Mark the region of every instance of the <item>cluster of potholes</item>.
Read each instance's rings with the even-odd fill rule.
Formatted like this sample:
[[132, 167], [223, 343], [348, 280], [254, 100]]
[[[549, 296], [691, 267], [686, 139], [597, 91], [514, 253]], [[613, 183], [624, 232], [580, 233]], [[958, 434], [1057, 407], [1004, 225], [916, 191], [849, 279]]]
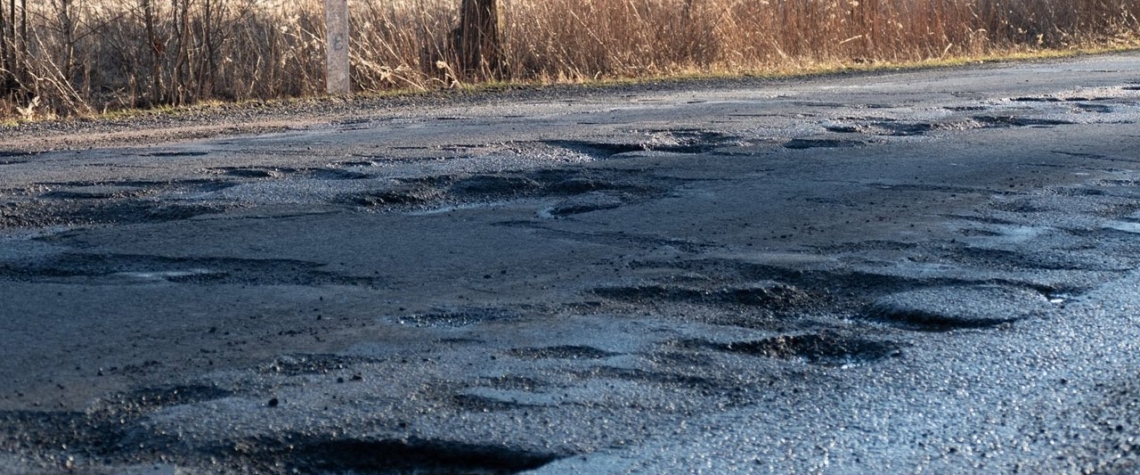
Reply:
[[[663, 284], [597, 287], [588, 294], [607, 302], [586, 307], [595, 312], [619, 309], [613, 304], [642, 308], [669, 302], [720, 309], [707, 315], [735, 315], [736, 320], [712, 320], [718, 326], [771, 330], [772, 336], [739, 340], [704, 337], [675, 338], [659, 342], [655, 351], [635, 355], [659, 363], [654, 370], [609, 365], [606, 361], [626, 354], [586, 345], [521, 346], [500, 351], [499, 355], [521, 361], [576, 361], [581, 363], [563, 369], [572, 380], [614, 379], [669, 388], [695, 388], [745, 403], [749, 397], [736, 381], [722, 381], [702, 368], [714, 363], [710, 353], [826, 367], [873, 364], [905, 356], [906, 342], [875, 336], [868, 328], [815, 323], [787, 332], [787, 322], [805, 314], [833, 314], [851, 306], [850, 292], [879, 296], [864, 301], [862, 311], [867, 319], [918, 331], [943, 331], [1000, 325], [1025, 317], [1048, 306], [1043, 289], [1025, 290], [1008, 285], [931, 282], [854, 272], [803, 272], [732, 261], [698, 261], [678, 270], [720, 270], [726, 279], [749, 282], [711, 287]], [[62, 467], [91, 462], [117, 466], [164, 463], [173, 466], [214, 466], [221, 470], [290, 473], [294, 470], [336, 473], [400, 474], [404, 473], [453, 474], [519, 473], [575, 454], [452, 440], [389, 436], [373, 438], [335, 438], [326, 434], [288, 433], [221, 441], [215, 446], [196, 446], [193, 451], [180, 450], [181, 440], [138, 430], [139, 422], [164, 408], [238, 396], [250, 391], [204, 384], [150, 389], [111, 396], [83, 412], [68, 413], [29, 411], [0, 412], [0, 426], [21, 429], [0, 442], [7, 452], [38, 454], [45, 465]], [[526, 317], [526, 311], [500, 307], [443, 308], [403, 317], [399, 323], [410, 326], [459, 328]], [[350, 371], [370, 362], [367, 356], [305, 355], [280, 359], [262, 371], [289, 376]], [[443, 390], [439, 396], [458, 411], [503, 412], [537, 408], [474, 394]], [[526, 392], [550, 384], [539, 379], [508, 375], [476, 385]], [[961, 313], [956, 298], [984, 300], [1010, 306], [1012, 312], [997, 320], [987, 311]], [[952, 298], [948, 311], [932, 313], [925, 303], [940, 296]], [[78, 267], [103, 268], [116, 258], [93, 262], [72, 255]], [[63, 454], [46, 447], [67, 447]], [[276, 406], [276, 398], [265, 404]]]
[[[1091, 91], [1078, 91], [1053, 95], [1016, 97], [983, 105], [947, 106], [942, 108], [951, 116], [929, 121], [910, 121], [881, 116], [853, 117], [842, 117], [823, 123], [824, 130], [838, 134], [858, 134], [883, 137], [918, 137], [941, 131], [955, 131], [984, 128], [1032, 127], [1049, 127], [1088, 123], [1134, 123], [1140, 100], [1136, 85], [1104, 88]], [[851, 146], [867, 142], [838, 140], [831, 142], [833, 146]], [[784, 145], [793, 148], [798, 144], [794, 141]]]
[[[946, 278], [917, 278], [851, 270], [793, 271], [775, 266], [707, 259], [679, 264], [641, 263], [717, 275], [722, 285], [709, 286], [651, 282], [590, 288], [586, 297], [603, 302], [582, 309], [593, 313], [674, 305], [717, 309], [710, 312], [684, 312], [715, 325], [770, 331], [770, 336], [746, 339], [678, 338], [663, 342], [648, 358], [698, 366], [709, 363], [708, 352], [834, 367], [876, 363], [904, 356], [907, 345], [894, 331], [937, 332], [998, 327], [1051, 312], [1059, 295], [1075, 295], [1081, 290], [1002, 279], [975, 281]], [[293, 469], [346, 473], [518, 473], [570, 455], [444, 440], [411, 438], [339, 439], [301, 434], [235, 441], [189, 453], [169, 450], [177, 441], [133, 444], [132, 423], [161, 408], [234, 396], [234, 391], [216, 386], [184, 386], [144, 390], [111, 397], [84, 413], [0, 412], [0, 426], [22, 429], [2, 442], [6, 451], [56, 457], [44, 447], [71, 447], [69, 454], [47, 464], [70, 468], [75, 454], [109, 463], [162, 463], [201, 465], [207, 460], [228, 464], [236, 471], [252, 469], [267, 473], [287, 473]], [[675, 179], [648, 177], [642, 172], [583, 168], [393, 179], [386, 189], [339, 195], [337, 204], [389, 210], [414, 210], [462, 201], [481, 202], [528, 198], [558, 198], [545, 212], [555, 218], [617, 207], [626, 202], [663, 195], [676, 185]], [[191, 258], [70, 253], [27, 264], [0, 264], [0, 280], [20, 281], [115, 276], [148, 277], [149, 268], [171, 269], [159, 278], [189, 284], [383, 285], [377, 279], [348, 277], [323, 272], [317, 265], [300, 261]], [[375, 177], [359, 170], [372, 162], [345, 162], [346, 169], [217, 168], [207, 171], [224, 179], [154, 182], [44, 184], [52, 189], [37, 196], [52, 202], [85, 202], [70, 218], [57, 207], [45, 207], [43, 213], [57, 219], [112, 223], [171, 220], [224, 211], [228, 205], [194, 203], [164, 204], [148, 198], [168, 192], [209, 193], [244, 181], [296, 177], [327, 180], [361, 180]], [[712, 153], [750, 144], [725, 134], [689, 131], [672, 136], [676, 140], [648, 143], [557, 142], [551, 144], [606, 160], [649, 151], [676, 153]], [[400, 317], [399, 323], [419, 327], [465, 327], [483, 323], [525, 318], [526, 313], [512, 308], [445, 308]], [[650, 371], [601, 365], [579, 373], [582, 378], [608, 377], [659, 384], [729, 390], [716, 382], [684, 371]], [[519, 360], [575, 360], [601, 362], [622, 354], [582, 344], [512, 348], [503, 354]], [[828, 132], [908, 136], [921, 135], [955, 125], [852, 119], [852, 124], [827, 125]], [[1001, 261], [1025, 270], [1051, 268], [1038, 257], [998, 250], [960, 249], [947, 257], [964, 262], [981, 258]], [[1011, 116], [974, 115], [971, 120], [986, 127], [1055, 126], [1072, 122]], [[302, 374], [358, 363], [331, 356], [278, 367], [275, 371]], [[869, 143], [861, 139], [792, 139], [780, 144], [787, 149], [850, 147]], [[454, 405], [466, 410], [511, 410], [512, 404], [460, 394], [453, 397]], [[0, 204], [0, 228], [42, 225], [26, 207], [18, 213], [6, 212]], [[1096, 99], [1065, 99], [1085, 111], [1109, 114], [1113, 106], [1089, 102]], [[1008, 205], [999, 212], [1033, 215], [1049, 210]], [[542, 383], [516, 378], [494, 384], [528, 388]], [[983, 225], [1016, 226], [1018, 221], [988, 218]], [[866, 322], [860, 327], [834, 321], [836, 317]], [[1100, 193], [1074, 193], [1073, 197], [1100, 197]], [[1054, 101], [1028, 98], [1014, 102]]]
[[574, 170], [553, 169], [524, 172], [511, 172], [462, 176], [440, 176], [394, 179], [394, 186], [387, 189], [348, 194], [336, 198], [339, 203], [369, 208], [414, 210], [449, 205], [458, 205], [520, 199], [553, 198], [558, 199], [543, 210], [542, 214], [551, 217], [562, 217], [619, 207], [625, 203], [640, 201], [661, 195], [674, 184], [669, 179], [638, 176], [633, 171], [584, 169]]
[[[204, 178], [164, 181], [136, 181], [43, 183], [23, 189], [0, 190], [8, 199], [0, 203], [0, 229], [33, 228], [171, 221], [224, 212], [256, 203], [231, 198], [217, 199], [218, 192], [249, 182], [267, 180], [370, 181], [363, 191], [353, 191], [329, 197], [330, 204], [401, 211], [529, 198], [555, 200], [540, 213], [548, 217], [560, 217], [613, 208], [659, 195], [677, 184], [663, 178], [653, 179], [636, 172], [596, 168], [508, 171], [483, 174], [385, 177], [391, 172], [373, 169], [409, 161], [384, 157], [365, 157], [317, 167], [217, 167], [200, 170]], [[635, 141], [550, 140], [518, 145], [566, 151], [584, 156], [588, 161], [618, 159], [648, 152], [660, 153], [748, 156], [773, 146], [793, 150], [857, 147], [881, 143], [889, 137], [918, 137], [942, 131], [988, 128], [1061, 126], [1091, 121], [1132, 122], [1140, 99], [1133, 85], [1104, 89], [1104, 96], [1075, 94], [1013, 98], [993, 104], [945, 107], [951, 116], [929, 121], [905, 121], [884, 116], [840, 117], [819, 123], [823, 135], [787, 138], [745, 137], [722, 131], [693, 129], [667, 129], [639, 132]], [[35, 154], [0, 151], [0, 166], [29, 162]], [[209, 152], [178, 150], [145, 154], [164, 158], [205, 155]], [[429, 162], [443, 159], [437, 155], [410, 160]]]
[[[655, 179], [633, 171], [578, 168], [507, 171], [492, 173], [424, 175], [413, 171], [414, 177], [397, 177], [408, 160], [384, 158], [347, 160], [321, 167], [216, 167], [199, 170], [200, 178], [154, 181], [141, 180], [44, 182], [16, 189], [0, 190], [0, 230], [177, 221], [258, 205], [256, 195], [249, 199], [224, 195], [227, 190], [247, 184], [283, 180], [328, 182], [353, 181], [361, 183], [347, 188], [360, 190], [328, 195], [327, 204], [388, 211], [414, 211], [452, 205], [465, 205], [516, 199], [546, 199], [552, 203], [541, 211], [545, 217], [560, 217], [617, 207], [625, 203], [651, 198], [676, 185], [675, 180]], [[540, 145], [587, 156], [589, 160], [614, 158], [629, 152], [666, 151], [697, 153], [714, 148], [732, 138], [713, 132], [678, 131], [659, 134], [654, 141], [631, 144], [579, 141], [547, 141]], [[428, 157], [409, 160], [431, 164], [444, 158]], [[0, 163], [0, 165], [26, 163], [25, 159]], [[165, 156], [182, 156], [185, 152], [168, 152]]]
[[[725, 285], [711, 288], [682, 285], [646, 284], [598, 287], [592, 294], [636, 310], [680, 305], [682, 318], [709, 324], [758, 330], [773, 334], [767, 338], [734, 341], [730, 340], [690, 339], [676, 342], [675, 348], [690, 350], [710, 350], [795, 361], [824, 366], [848, 366], [872, 363], [901, 355], [908, 344], [897, 340], [896, 330], [919, 332], [945, 332], [968, 329], [982, 329], [1010, 324], [1026, 318], [1046, 315], [1056, 307], [1059, 295], [1071, 296], [1076, 290], [1065, 290], [998, 279], [981, 282], [955, 279], [924, 279], [851, 271], [790, 271], [745, 262], [696, 262], [676, 269], [680, 271], [719, 269], [759, 279], [742, 285]], [[866, 337], [875, 334], [888, 335], [878, 339]], [[715, 311], [702, 311], [715, 306]]]

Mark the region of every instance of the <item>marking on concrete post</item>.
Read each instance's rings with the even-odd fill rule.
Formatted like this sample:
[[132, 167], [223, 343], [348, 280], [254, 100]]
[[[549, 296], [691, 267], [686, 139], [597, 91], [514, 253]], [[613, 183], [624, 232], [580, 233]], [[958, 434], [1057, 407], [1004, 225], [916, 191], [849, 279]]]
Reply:
[[326, 76], [327, 92], [331, 95], [347, 95], [351, 94], [349, 67], [349, 21], [347, 0], [325, 0], [327, 47], [327, 59]]

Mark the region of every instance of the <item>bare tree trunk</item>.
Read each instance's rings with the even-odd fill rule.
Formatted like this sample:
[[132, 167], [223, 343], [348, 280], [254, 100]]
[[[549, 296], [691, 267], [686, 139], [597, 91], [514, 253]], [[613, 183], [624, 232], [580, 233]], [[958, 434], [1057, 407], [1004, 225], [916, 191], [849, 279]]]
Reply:
[[0, 2], [0, 95], [5, 95], [9, 93], [12, 85], [10, 76], [11, 64], [9, 53], [9, 46], [8, 23], [5, 17], [5, 11], [3, 2]]
[[203, 6], [204, 10], [203, 14], [202, 27], [203, 42], [205, 51], [204, 58], [199, 60], [200, 66], [200, 71], [198, 75], [198, 97], [201, 98], [208, 94], [212, 96], [215, 79], [216, 70], [215, 57], [216, 51], [213, 42], [212, 32], [213, 22], [212, 0], [204, 0]]
[[18, 67], [18, 59], [16, 1], [14, 0], [9, 0], [8, 16], [6, 24], [0, 19], [0, 38], [2, 38], [4, 53], [3, 61], [2, 65], [6, 72], [0, 75], [0, 92], [7, 94], [15, 93], [18, 88], [18, 81], [17, 77]]
[[15, 0], [9, 0], [9, 7], [8, 30], [2, 34], [8, 35], [5, 41], [7, 55], [4, 62], [7, 73], [0, 77], [0, 90], [8, 93], [25, 92], [29, 79], [25, 72], [28, 50], [28, 38], [26, 0], [20, 0], [20, 16], [17, 18], [17, 5]]
[[156, 21], [153, 4], [153, 0], [141, 0], [144, 14], [144, 22], [147, 34], [148, 45], [153, 57], [153, 62], [151, 70], [152, 88], [150, 101], [153, 103], [160, 103], [164, 102], [162, 74], [163, 58], [165, 50], [165, 42], [158, 36], [155, 23]]
[[59, 0], [56, 5], [59, 24], [62, 36], [63, 57], [61, 62], [62, 73], [67, 80], [72, 80], [76, 62], [75, 60], [76, 42], [75, 38], [76, 28], [75, 20], [72, 9], [73, 0]]
[[486, 79], [495, 79], [501, 75], [501, 65], [498, 26], [497, 0], [461, 0], [460, 23], [457, 34], [457, 45], [461, 69], [465, 74]]
[[19, 57], [15, 65], [18, 72], [17, 80], [21, 85], [22, 89], [27, 92], [32, 81], [29, 75], [28, 66], [30, 60], [29, 55], [29, 43], [27, 9], [27, 0], [21, 0], [21, 12], [20, 33], [21, 39], [20, 44]]
[[176, 43], [175, 58], [171, 74], [172, 100], [174, 105], [182, 105], [187, 99], [190, 81], [190, 74], [187, 70], [190, 57], [190, 49], [188, 44], [191, 40], [189, 25], [189, 8], [190, 0], [175, 0], [172, 11], [174, 22], [174, 31]]
[[22, 53], [27, 54], [29, 41], [27, 25], [27, 0], [21, 0], [21, 25], [22, 49]]

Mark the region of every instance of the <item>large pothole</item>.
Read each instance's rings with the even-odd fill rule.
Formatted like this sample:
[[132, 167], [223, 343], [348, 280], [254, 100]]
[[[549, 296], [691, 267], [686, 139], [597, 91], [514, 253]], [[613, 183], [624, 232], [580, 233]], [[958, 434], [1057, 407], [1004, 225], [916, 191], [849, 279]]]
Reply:
[[919, 289], [890, 294], [875, 300], [866, 314], [873, 319], [910, 329], [924, 331], [945, 331], [964, 328], [984, 328], [1014, 322], [1033, 315], [1046, 312], [1050, 305], [1049, 300], [1039, 292], [1034, 290], [993, 285], [949, 286]]
[[493, 475], [505, 475], [535, 469], [564, 456], [556, 454], [530, 451], [494, 445], [483, 445], [441, 440], [411, 438], [407, 439], [361, 440], [357, 439], [316, 441], [301, 444], [254, 441], [237, 445], [245, 455], [263, 461], [274, 460], [274, 467], [265, 467], [272, 473], [303, 473], [373, 475]]

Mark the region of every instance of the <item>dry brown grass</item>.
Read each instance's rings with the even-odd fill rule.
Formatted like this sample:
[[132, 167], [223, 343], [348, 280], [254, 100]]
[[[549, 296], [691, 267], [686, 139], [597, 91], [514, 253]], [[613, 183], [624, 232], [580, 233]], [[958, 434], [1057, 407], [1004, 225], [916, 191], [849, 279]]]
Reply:
[[[1139, 28], [1140, 0], [501, 0], [502, 81], [577, 82], [601, 79], [656, 77], [683, 74], [726, 74], [800, 71], [863, 64], [896, 63], [1114, 45], [1135, 45]], [[187, 104], [208, 100], [234, 101], [317, 95], [323, 91], [323, 12], [320, 0], [49, 0], [28, 6], [28, 39], [5, 33], [9, 55], [0, 61], [0, 117], [91, 114], [117, 109]], [[356, 91], [421, 90], [469, 84], [480, 76], [459, 72], [452, 45], [459, 0], [350, 0], [352, 23], [352, 77]]]

